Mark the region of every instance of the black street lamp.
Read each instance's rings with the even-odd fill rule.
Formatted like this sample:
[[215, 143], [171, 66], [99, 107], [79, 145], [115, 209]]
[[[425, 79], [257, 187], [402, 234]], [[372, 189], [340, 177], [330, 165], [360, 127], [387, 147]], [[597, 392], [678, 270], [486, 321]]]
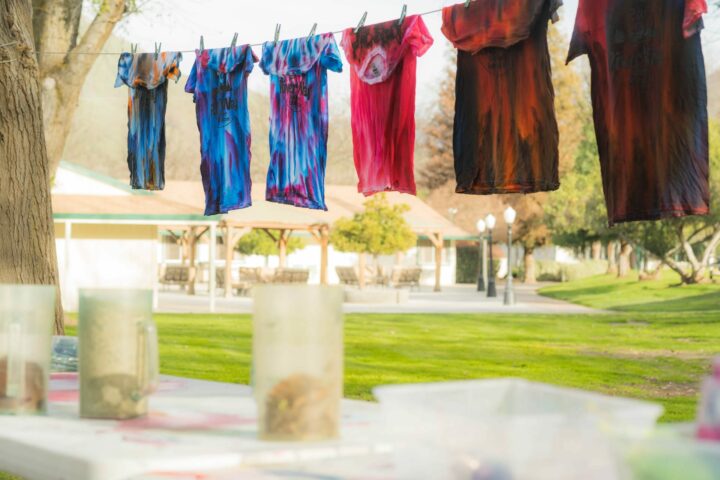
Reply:
[[485, 274], [487, 266], [485, 253], [486, 249], [486, 237], [484, 234], [486, 230], [486, 226], [485, 221], [481, 219], [477, 223], [477, 227], [479, 235], [479, 254], [478, 259], [479, 271], [477, 283], [477, 292], [486, 292], [485, 279]]
[[517, 212], [512, 207], [508, 207], [504, 213], [504, 218], [508, 228], [508, 273], [506, 279], [506, 286], [504, 294], [504, 305], [511, 306], [515, 304], [515, 297], [512, 282], [513, 278], [512, 267], [512, 226], [516, 218]]
[[495, 217], [491, 214], [486, 217], [485, 222], [489, 233], [488, 237], [489, 243], [488, 281], [487, 296], [489, 298], [493, 298], [497, 297], [495, 273], [493, 259], [493, 247], [492, 236], [496, 221]]

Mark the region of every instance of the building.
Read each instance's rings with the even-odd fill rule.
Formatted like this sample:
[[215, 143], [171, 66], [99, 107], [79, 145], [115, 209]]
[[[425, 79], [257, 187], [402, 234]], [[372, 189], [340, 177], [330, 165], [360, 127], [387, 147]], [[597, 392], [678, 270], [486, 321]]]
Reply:
[[[226, 270], [230, 276], [241, 265], [252, 266], [264, 264], [265, 259], [257, 257], [241, 257], [232, 248], [241, 235], [253, 229], [280, 230], [282, 239], [299, 234], [307, 239], [306, 248], [284, 258], [278, 257], [270, 259], [270, 267], [279, 264], [310, 269], [310, 283], [336, 283], [335, 267], [357, 264], [357, 255], [336, 252], [328, 242], [328, 232], [337, 219], [362, 211], [366, 199], [351, 186], [326, 186], [327, 213], [265, 202], [262, 185], [255, 185], [252, 208], [212, 217], [204, 217], [204, 194], [200, 182], [167, 182], [164, 192], [133, 191], [122, 182], [63, 161], [57, 173], [52, 194], [59, 265], [64, 307], [69, 310], [77, 309], [78, 289], [86, 287], [101, 288], [153, 288], [157, 293], [159, 270], [165, 264], [188, 262], [197, 267], [197, 282], [208, 292], [211, 309], [214, 305], [216, 269], [230, 263], [233, 268]], [[397, 257], [377, 259], [382, 265], [415, 265], [423, 268], [422, 283], [436, 289], [455, 283], [455, 242], [473, 238], [414, 196], [389, 193], [387, 198], [392, 204], [403, 203], [411, 207], [405, 218], [419, 237], [417, 247]]]

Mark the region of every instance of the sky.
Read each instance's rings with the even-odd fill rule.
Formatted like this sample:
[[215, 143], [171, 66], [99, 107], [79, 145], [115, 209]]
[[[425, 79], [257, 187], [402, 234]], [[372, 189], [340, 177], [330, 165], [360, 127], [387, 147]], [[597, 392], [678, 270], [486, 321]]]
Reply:
[[[126, 19], [116, 32], [121, 36], [140, 45], [140, 49], [152, 51], [154, 42], [162, 42], [163, 50], [190, 50], [198, 48], [200, 35], [204, 36], [206, 48], [229, 46], [235, 32], [239, 33], [238, 44], [259, 43], [273, 39], [276, 24], [281, 23], [281, 39], [307, 36], [314, 23], [318, 23], [317, 33], [340, 30], [356, 26], [364, 11], [368, 11], [367, 24], [381, 22], [399, 17], [403, 4], [407, 2], [409, 15], [438, 9], [458, 2], [458, 0], [142, 0], [142, 11]], [[418, 105], [422, 107], [433, 101], [447, 58], [449, 44], [440, 31], [442, 15], [435, 13], [423, 17], [436, 43], [418, 62]], [[707, 28], [704, 36], [707, 66], [710, 72], [720, 67], [720, 14], [706, 20]], [[349, 76], [346, 68], [342, 74], [329, 73], [329, 81], [331, 101], [349, 97]], [[558, 27], [569, 37], [572, 31], [578, 0], [566, 0], [560, 12], [561, 20]], [[267, 92], [270, 83], [258, 67], [249, 78], [250, 89]], [[189, 73], [195, 54], [186, 53], [183, 68], [185, 74]], [[260, 55], [262, 47], [255, 47], [256, 54]], [[341, 35], [336, 35], [337, 42], [340, 43]]]

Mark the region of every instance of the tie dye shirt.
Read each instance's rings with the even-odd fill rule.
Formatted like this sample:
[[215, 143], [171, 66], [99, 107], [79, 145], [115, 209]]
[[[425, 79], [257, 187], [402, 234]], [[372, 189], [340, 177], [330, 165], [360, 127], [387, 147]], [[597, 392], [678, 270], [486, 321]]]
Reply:
[[559, 0], [474, 0], [467, 9], [463, 3], [443, 9], [443, 32], [458, 50], [457, 63], [455, 123], [453, 141], [458, 194], [530, 193], [555, 190], [559, 187], [558, 152], [559, 135], [554, 108], [554, 93], [547, 39], [548, 21], [563, 2]]
[[592, 96], [595, 125], [609, 224], [634, 221], [707, 214], [709, 210], [709, 178], [708, 125], [706, 76], [699, 32], [702, 27], [702, 15], [707, 12], [706, 0], [580, 0], [568, 61], [588, 53], [592, 72]]
[[414, 195], [416, 191], [414, 174], [415, 110], [416, 77], [417, 57], [422, 55], [432, 46], [433, 40], [421, 16], [410, 16], [405, 19], [402, 25], [395, 21], [363, 27], [356, 34], [353, 27], [344, 32], [342, 43], [346, 56], [351, 66], [351, 100], [354, 159], [359, 180], [358, 191], [366, 195], [384, 191], [397, 191]]
[[324, 197], [324, 184], [327, 154], [328, 120], [327, 70], [342, 72], [342, 63], [334, 36], [329, 33], [307, 38], [265, 43], [260, 66], [271, 79], [270, 95], [271, 103], [270, 132], [270, 163], [267, 179], [267, 201], [293, 205], [312, 209], [327, 210]]
[[183, 55], [177, 52], [162, 52], [156, 59], [154, 54], [138, 54], [124, 53], [120, 56], [115, 88], [125, 85], [129, 86], [128, 117], [128, 156], [127, 160], [131, 178], [130, 184], [133, 189], [160, 190], [164, 189], [165, 133], [165, 116], [167, 101], [168, 79], [179, 80], [181, 75], [179, 66]]
[[185, 87], [186, 92], [193, 94], [201, 140], [201, 172], [206, 199], [205, 215], [224, 214], [231, 210], [249, 207], [252, 203], [250, 166], [251, 158], [251, 133], [247, 99], [247, 79], [257, 59], [248, 45], [227, 48], [196, 51], [196, 60]]

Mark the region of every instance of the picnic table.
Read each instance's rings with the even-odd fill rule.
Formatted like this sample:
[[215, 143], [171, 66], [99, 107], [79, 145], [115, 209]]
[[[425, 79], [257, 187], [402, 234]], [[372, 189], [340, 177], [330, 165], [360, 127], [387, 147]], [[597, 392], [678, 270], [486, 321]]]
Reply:
[[32, 480], [83, 480], [230, 479], [313, 478], [357, 478], [358, 471], [364, 472], [363, 479], [391, 479], [390, 447], [379, 430], [380, 407], [370, 403], [346, 400], [343, 404], [342, 438], [336, 441], [316, 443], [278, 443], [262, 442], [257, 439], [256, 410], [250, 387], [163, 376], [159, 391], [152, 398], [148, 417], [125, 421], [80, 420], [78, 416], [78, 381], [76, 373], [61, 373], [52, 375], [48, 416], [0, 417], [0, 471], [8, 471]]

